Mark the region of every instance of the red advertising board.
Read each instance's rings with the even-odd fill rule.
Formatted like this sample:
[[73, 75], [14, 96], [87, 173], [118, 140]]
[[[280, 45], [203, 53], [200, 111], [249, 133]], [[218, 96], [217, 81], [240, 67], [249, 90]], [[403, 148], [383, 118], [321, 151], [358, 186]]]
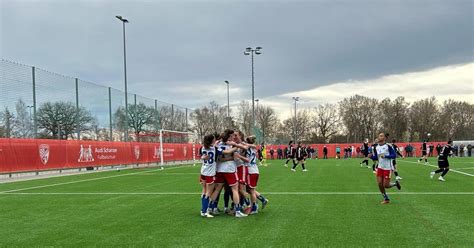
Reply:
[[[160, 143], [116, 142], [85, 141], [65, 140], [22, 139], [0, 139], [0, 173], [18, 172], [25, 171], [35, 171], [55, 169], [76, 168], [92, 166], [98, 166], [141, 163], [156, 163], [161, 161], [160, 154]], [[193, 144], [163, 144], [163, 156], [165, 162], [191, 160], [193, 159]]]

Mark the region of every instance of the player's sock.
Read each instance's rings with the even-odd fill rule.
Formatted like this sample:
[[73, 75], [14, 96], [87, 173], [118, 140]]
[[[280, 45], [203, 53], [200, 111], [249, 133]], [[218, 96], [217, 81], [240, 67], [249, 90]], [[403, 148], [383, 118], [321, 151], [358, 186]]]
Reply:
[[437, 170], [436, 169], [435, 174], [439, 173], [444, 172], [444, 168], [441, 168]]
[[230, 199], [230, 193], [227, 191], [225, 191], [224, 194], [224, 207], [227, 208], [228, 208]]
[[375, 162], [372, 166], [373, 171], [375, 171]]
[[425, 159], [425, 163], [428, 163], [428, 161], [429, 160]]
[[261, 195], [256, 196], [258, 197], [256, 198], [262, 202], [264, 202], [266, 200], [264, 196], [260, 194]]
[[446, 168], [442, 171], [444, 172], [440, 175], [443, 177], [449, 172], [449, 168]]
[[293, 169], [295, 169], [297, 166], [297, 164], [294, 164], [292, 168]]
[[235, 207], [235, 211], [241, 211], [241, 205], [240, 204], [236, 204]]
[[206, 213], [209, 206], [209, 197], [204, 197], [203, 202], [203, 204], [202, 213]]
[[306, 164], [302, 163], [302, 169], [305, 170], [305, 165]]
[[396, 176], [400, 175], [398, 173], [398, 171], [394, 171], [394, 175]]
[[257, 203], [253, 203], [252, 206], [251, 210], [252, 212], [257, 211], [258, 207]]
[[250, 206], [250, 200], [247, 198], [245, 198], [244, 201], [247, 206]]
[[389, 199], [388, 195], [384, 192], [385, 193], [382, 193], [384, 200], [390, 201], [389, 200]]
[[201, 213], [204, 213], [205, 211], [205, 199], [204, 194], [201, 198]]

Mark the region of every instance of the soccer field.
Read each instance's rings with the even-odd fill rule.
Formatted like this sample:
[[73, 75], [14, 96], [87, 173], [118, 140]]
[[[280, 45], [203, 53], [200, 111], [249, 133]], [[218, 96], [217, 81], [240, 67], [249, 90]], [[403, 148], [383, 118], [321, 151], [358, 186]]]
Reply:
[[[451, 170], [443, 183], [428, 176], [433, 167], [415, 163], [415, 159], [398, 160], [400, 174], [403, 178], [401, 191], [392, 188], [388, 191], [392, 201], [389, 205], [380, 205], [382, 198], [378, 191], [374, 175], [370, 169], [359, 167], [360, 159], [336, 160], [311, 160], [307, 162], [308, 172], [302, 172], [300, 166], [296, 173], [283, 166], [283, 161], [274, 160], [267, 162], [268, 166], [260, 168], [261, 174], [258, 190], [271, 201], [259, 214], [240, 219], [223, 215], [210, 219], [200, 217], [200, 187], [198, 183], [199, 167], [185, 166], [160, 169], [140, 169], [113, 171], [0, 184], [0, 238], [0, 246], [87, 246], [110, 247], [122, 246], [193, 247], [236, 247], [365, 246], [377, 246], [474, 247], [474, 158], [451, 158]], [[434, 158], [430, 158], [431, 165], [436, 163]]]

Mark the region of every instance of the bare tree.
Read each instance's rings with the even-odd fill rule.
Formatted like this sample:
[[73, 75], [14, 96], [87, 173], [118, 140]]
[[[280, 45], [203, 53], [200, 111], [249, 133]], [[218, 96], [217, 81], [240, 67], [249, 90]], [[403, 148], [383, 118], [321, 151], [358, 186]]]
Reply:
[[369, 98], [364, 96], [356, 95], [349, 98], [345, 98], [339, 102], [339, 112], [341, 116], [343, 123], [346, 129], [348, 137], [347, 142], [359, 142], [366, 138], [374, 138], [377, 131], [378, 131], [380, 118], [378, 116], [378, 109], [376, 108], [378, 101], [377, 99]]
[[333, 104], [323, 104], [325, 105], [320, 105], [314, 108], [312, 115], [312, 124], [316, 135], [316, 139], [326, 143], [330, 142], [331, 138], [335, 135], [340, 131], [340, 118], [338, 112], [337, 106]]
[[311, 120], [310, 115], [308, 110], [304, 109], [297, 112], [296, 119], [293, 117], [287, 119], [283, 121], [283, 127], [287, 133], [287, 135], [293, 139], [296, 137], [297, 140], [294, 142], [301, 141], [306, 141], [310, 140], [311, 131], [310, 118]]
[[95, 119], [90, 112], [82, 108], [77, 109], [74, 103], [68, 102], [46, 102], [41, 105], [37, 112], [37, 119], [38, 127], [44, 129], [44, 132], [50, 137], [55, 138], [66, 139], [69, 137], [73, 138], [72, 134], [77, 130], [90, 130], [90, 125]]
[[12, 131], [14, 137], [24, 138], [31, 137], [33, 133], [32, 117], [29, 113], [27, 109], [27, 105], [20, 99], [16, 102], [15, 106], [17, 115], [16, 115], [14, 127], [15, 127]]
[[248, 135], [252, 134], [252, 112], [250, 103], [247, 101], [243, 101], [239, 104], [238, 108], [237, 117], [238, 126], [241, 131]]
[[7, 108], [9, 107], [5, 107], [5, 108], [0, 114], [0, 120], [1, 120], [3, 124], [1, 130], [2, 128], [2, 136], [0, 136], [1, 137], [10, 138], [12, 135], [12, 129], [14, 128], [15, 118], [14, 114]]
[[378, 107], [382, 130], [391, 134], [389, 135], [400, 140], [404, 140], [404, 134], [408, 127], [408, 104], [403, 97], [397, 97], [393, 102], [388, 98], [384, 99], [378, 103]]
[[[411, 134], [419, 133], [418, 134], [421, 139], [427, 138], [427, 133], [431, 133], [433, 139], [444, 138], [439, 132], [436, 128], [439, 118], [439, 108], [435, 96], [430, 98], [423, 99], [414, 102], [411, 106], [408, 113], [409, 121], [409, 130]], [[412, 136], [411, 141], [419, 141]]]
[[474, 139], [474, 105], [466, 102], [457, 101], [449, 99], [443, 103], [440, 112], [440, 118], [438, 131], [444, 139], [454, 138], [458, 138], [470, 140]]
[[256, 112], [256, 125], [261, 129], [262, 133], [262, 142], [266, 142], [268, 137], [274, 136], [276, 127], [277, 127], [278, 121], [275, 110], [272, 108], [268, 106], [260, 105]]
[[[142, 103], [137, 104], [130, 104], [128, 108], [128, 122], [129, 126], [133, 131], [137, 140], [140, 141], [140, 135], [145, 131], [156, 131], [156, 124], [158, 121], [158, 111], [153, 107], [149, 107]], [[119, 129], [124, 130], [125, 126], [125, 111], [123, 107], [120, 107], [114, 114], [116, 124]]]

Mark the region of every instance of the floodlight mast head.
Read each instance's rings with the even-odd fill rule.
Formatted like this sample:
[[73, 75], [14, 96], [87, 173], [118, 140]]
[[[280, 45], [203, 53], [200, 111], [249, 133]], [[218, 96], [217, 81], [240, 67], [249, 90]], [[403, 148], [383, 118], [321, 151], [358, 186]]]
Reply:
[[227, 81], [223, 81], [227, 84], [229, 84], [229, 81], [225, 80]]
[[116, 18], [125, 23], [128, 23], [129, 21], [121, 16], [119, 15], [117, 15]]
[[300, 97], [293, 97], [292, 96], [293, 100], [298, 101], [299, 101]]

